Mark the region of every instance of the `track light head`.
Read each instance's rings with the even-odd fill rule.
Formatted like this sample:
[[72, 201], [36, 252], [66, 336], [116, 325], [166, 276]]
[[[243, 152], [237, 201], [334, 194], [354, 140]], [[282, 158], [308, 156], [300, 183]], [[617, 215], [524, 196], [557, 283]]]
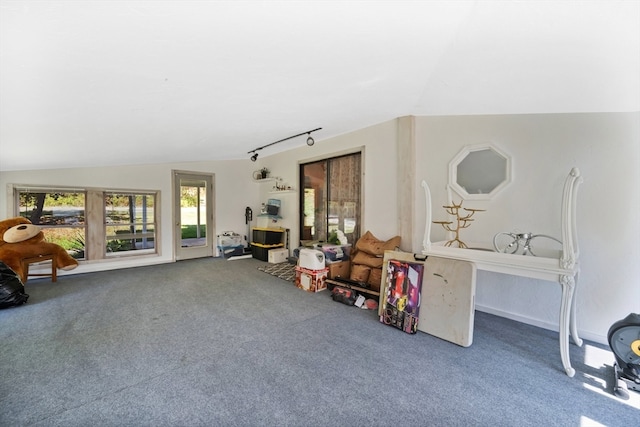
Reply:
[[251, 161], [255, 162], [256, 161], [258, 157], [258, 153], [255, 153], [250, 157]]
[[310, 132], [308, 135], [309, 135], [306, 141], [306, 144], [309, 146], [313, 146], [315, 142], [313, 138], [310, 136]]

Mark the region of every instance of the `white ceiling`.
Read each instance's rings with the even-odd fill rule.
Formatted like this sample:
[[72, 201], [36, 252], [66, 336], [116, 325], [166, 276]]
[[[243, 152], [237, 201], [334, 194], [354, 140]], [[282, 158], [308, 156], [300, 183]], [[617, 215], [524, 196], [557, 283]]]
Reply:
[[[321, 126], [314, 135], [316, 142], [401, 116], [640, 111], [640, 1], [320, 1], [0, 1], [0, 170], [10, 170], [248, 158], [248, 150]], [[305, 144], [304, 136], [261, 150], [261, 157]]]

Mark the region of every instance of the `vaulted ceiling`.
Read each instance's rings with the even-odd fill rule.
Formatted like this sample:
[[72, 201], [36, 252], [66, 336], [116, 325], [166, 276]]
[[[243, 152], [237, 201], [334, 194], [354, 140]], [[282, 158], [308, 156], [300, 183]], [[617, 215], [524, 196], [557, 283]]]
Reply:
[[[321, 126], [313, 135], [318, 143], [325, 139], [405, 115], [456, 115], [640, 111], [640, 1], [189, 1], [21, 1], [0, 0], [0, 170], [11, 170], [249, 158], [248, 150]], [[261, 157], [304, 144], [306, 137], [299, 137], [262, 150]]]

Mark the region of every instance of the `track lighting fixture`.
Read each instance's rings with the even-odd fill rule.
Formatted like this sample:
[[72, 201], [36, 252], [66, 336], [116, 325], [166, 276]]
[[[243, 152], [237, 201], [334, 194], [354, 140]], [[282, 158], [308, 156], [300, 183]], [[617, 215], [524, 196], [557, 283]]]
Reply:
[[311, 133], [322, 129], [323, 128], [319, 128], [308, 131], [295, 135], [279, 140], [255, 149], [248, 152], [248, 154], [254, 154], [249, 158], [254, 162], [258, 159], [258, 155], [257, 151], [262, 150], [262, 149], [281, 142], [300, 136], [307, 134], [308, 136], [306, 143], [308, 146], [312, 146], [315, 142], [313, 138], [311, 137]]

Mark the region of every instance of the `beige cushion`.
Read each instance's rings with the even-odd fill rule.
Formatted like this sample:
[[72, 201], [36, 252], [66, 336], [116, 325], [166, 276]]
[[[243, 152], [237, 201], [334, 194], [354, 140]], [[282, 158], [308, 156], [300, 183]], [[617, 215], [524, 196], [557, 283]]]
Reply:
[[400, 244], [401, 240], [401, 236], [396, 236], [386, 241], [383, 241], [374, 236], [369, 230], [356, 242], [356, 249], [367, 253], [371, 255], [379, 256], [383, 256], [385, 250], [395, 250]]
[[380, 268], [376, 268], [371, 270], [367, 283], [369, 284], [371, 289], [375, 291], [379, 291], [381, 288], [382, 269]]
[[381, 268], [383, 263], [383, 257], [378, 257], [367, 253], [363, 251], [358, 251], [353, 258], [352, 261], [353, 264], [359, 264], [368, 266], [374, 268]]

